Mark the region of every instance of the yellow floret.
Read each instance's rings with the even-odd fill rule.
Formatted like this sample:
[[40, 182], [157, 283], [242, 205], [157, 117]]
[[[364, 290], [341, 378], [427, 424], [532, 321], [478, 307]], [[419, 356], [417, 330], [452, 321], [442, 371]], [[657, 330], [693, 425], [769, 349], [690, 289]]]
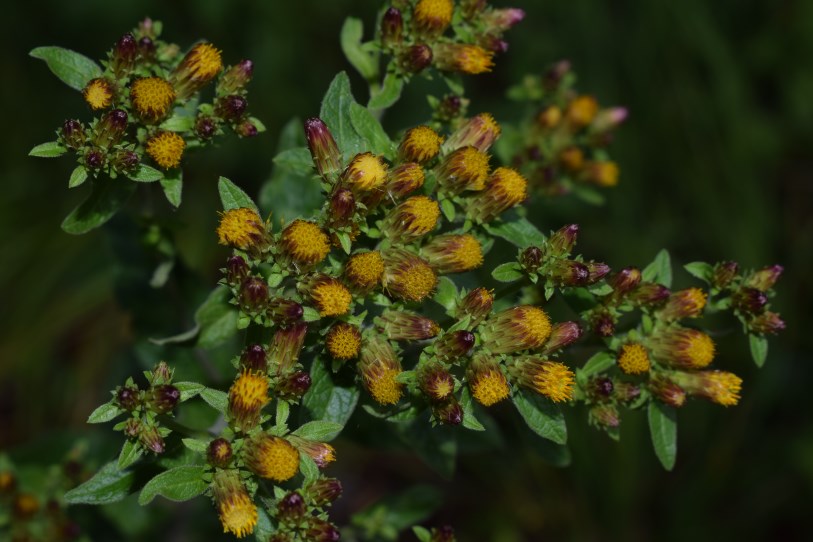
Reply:
[[356, 155], [353, 159], [343, 175], [344, 181], [353, 189], [358, 191], [367, 192], [381, 187], [385, 182], [387, 178], [387, 169], [386, 165], [381, 158], [371, 153], [367, 152]]
[[298, 450], [286, 440], [275, 436], [264, 435], [250, 443], [247, 460], [251, 469], [260, 476], [279, 482], [284, 482], [294, 477], [298, 471], [300, 458]]
[[331, 328], [326, 337], [326, 344], [328, 351], [333, 358], [344, 361], [352, 359], [358, 356], [361, 345], [361, 336], [359, 331], [356, 327], [346, 323], [338, 323]]
[[650, 371], [650, 360], [646, 349], [643, 345], [635, 343], [631, 343], [622, 346], [617, 361], [617, 365], [624, 373], [634, 375], [644, 373]]
[[221, 53], [211, 43], [202, 43], [193, 47], [187, 55], [183, 62], [194, 78], [208, 81], [215, 77], [220, 71], [222, 67]]
[[218, 503], [218, 514], [225, 533], [231, 533], [238, 538], [242, 538], [253, 533], [258, 519], [258, 513], [256, 507], [246, 492], [239, 492], [229, 496], [223, 501]]
[[395, 215], [397, 223], [394, 225], [396, 229], [413, 236], [419, 236], [427, 234], [435, 228], [440, 214], [440, 210], [438, 202], [426, 196], [413, 196], [402, 203], [397, 209]]
[[297, 263], [313, 265], [323, 261], [330, 249], [329, 238], [317, 224], [297, 219], [282, 232], [282, 243], [286, 251]]
[[507, 398], [510, 392], [510, 388], [504, 375], [497, 368], [490, 368], [476, 374], [476, 377], [470, 384], [472, 395], [478, 402], [485, 406], [490, 406]]
[[706, 395], [713, 401], [723, 406], [733, 406], [737, 404], [740, 398], [740, 392], [742, 384], [742, 379], [736, 375], [728, 372], [720, 371], [712, 371], [706, 375], [705, 381]]
[[173, 132], [161, 132], [147, 140], [146, 150], [147, 154], [163, 169], [170, 169], [179, 166], [186, 144], [182, 137]]
[[516, 308], [513, 317], [513, 321], [519, 329], [527, 344], [532, 348], [538, 347], [544, 344], [550, 335], [552, 328], [550, 319], [546, 313], [540, 308], [532, 306], [522, 306]]
[[258, 214], [253, 209], [247, 208], [238, 208], [229, 210], [221, 214], [220, 224], [217, 229], [219, 243], [245, 250], [254, 243], [265, 233], [265, 228], [262, 220]]
[[338, 316], [347, 313], [352, 300], [352, 296], [348, 289], [338, 281], [333, 279], [318, 282], [311, 291], [311, 295], [319, 311], [320, 316], [326, 317], [331, 316]]
[[407, 131], [401, 144], [399, 149], [402, 159], [407, 162], [416, 162], [422, 164], [434, 158], [439, 152], [443, 138], [437, 134], [434, 130], [427, 126], [422, 125], [413, 128]]
[[368, 390], [375, 401], [383, 405], [390, 405], [395, 404], [400, 400], [402, 393], [402, 384], [396, 381], [396, 377], [402, 372], [399, 369], [390, 367], [382, 367], [378, 370], [370, 371], [365, 374], [365, 383]]
[[133, 106], [138, 114], [145, 120], [151, 122], [155, 122], [164, 118], [169, 112], [171, 107], [175, 100], [176, 95], [172, 85], [165, 80], [158, 77], [150, 77], [138, 79], [132, 84], [130, 92], [131, 99]]
[[547, 397], [554, 402], [561, 402], [570, 400], [572, 398], [575, 381], [574, 374], [568, 367], [561, 363], [549, 361], [544, 361], [539, 364], [533, 376], [533, 388], [539, 393]]
[[709, 365], [713, 359], [715, 354], [715, 346], [713, 341], [707, 334], [697, 332], [689, 335], [683, 349], [683, 353], [689, 362], [692, 368], [703, 368]]
[[113, 90], [110, 82], [102, 78], [97, 78], [90, 81], [85, 87], [83, 91], [83, 97], [93, 111], [97, 110], [104, 109], [110, 106], [113, 98]]
[[504, 205], [511, 207], [525, 200], [527, 196], [527, 181], [519, 172], [510, 168], [502, 167], [495, 170], [491, 177], [489, 188], [489, 193], [495, 197], [504, 201]]
[[345, 268], [345, 275], [350, 283], [358, 288], [365, 289], [371, 288], [378, 284], [384, 271], [384, 263], [380, 253], [377, 250], [368, 252], [355, 254], [348, 259]]

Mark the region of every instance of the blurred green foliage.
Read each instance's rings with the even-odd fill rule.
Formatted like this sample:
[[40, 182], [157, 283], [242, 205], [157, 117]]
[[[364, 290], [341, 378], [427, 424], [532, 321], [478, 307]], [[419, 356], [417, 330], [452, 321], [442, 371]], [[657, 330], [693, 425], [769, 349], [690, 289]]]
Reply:
[[[558, 470], [542, 460], [545, 450], [528, 447], [480, 451], [464, 457], [454, 480], [445, 482], [400, 451], [380, 453], [341, 442], [335, 475], [347, 482], [339, 511], [345, 515], [415, 481], [440, 483], [447, 501], [434, 520], [455, 524], [461, 540], [623, 540], [804, 539], [813, 491], [813, 437], [807, 386], [813, 376], [811, 322], [813, 240], [813, 3], [802, 0], [778, 2], [647, 2], [642, 0], [555, 2], [515, 0], [528, 16], [509, 36], [511, 48], [492, 75], [471, 81], [472, 112], [492, 111], [499, 120], [519, 116], [502, 94], [509, 85], [563, 57], [573, 61], [581, 90], [595, 94], [603, 105], [628, 105], [631, 115], [611, 149], [623, 172], [620, 186], [607, 194], [607, 205], [596, 209], [571, 199], [539, 204], [539, 228], [549, 230], [571, 221], [581, 224], [580, 251], [615, 267], [646, 264], [662, 246], [671, 249], [675, 261], [733, 259], [748, 267], [781, 262], [786, 268], [775, 305], [790, 325], [772, 344], [768, 362], [762, 371], [747, 363], [748, 347], [738, 334], [716, 337], [727, 357], [719, 364], [743, 374], [744, 401], [734, 409], [687, 407], [680, 412], [679, 459], [674, 473], [663, 473], [650, 449], [644, 417], [624, 419], [619, 445], [575, 419], [571, 426], [572, 466]], [[320, 98], [336, 71], [348, 68], [337, 45], [344, 15], [359, 15], [370, 28], [380, 4], [374, 0], [107, 2], [96, 0], [68, 3], [49, 0], [35, 5], [18, 2], [5, 6], [0, 64], [3, 74], [2, 210], [0, 221], [4, 265], [0, 266], [0, 447], [16, 449], [21, 460], [58, 459], [72, 436], [54, 440], [57, 428], [99, 439], [83, 420], [113, 385], [150, 358], [150, 351], [132, 351], [133, 336], [163, 336], [189, 329], [193, 310], [216, 280], [225, 249], [216, 245], [217, 176], [228, 176], [254, 195], [270, 174], [279, 131], [291, 117], [316, 115]], [[164, 21], [166, 39], [185, 45], [203, 36], [223, 49], [226, 63], [246, 57], [255, 61], [255, 78], [250, 87], [251, 109], [270, 131], [253, 140], [231, 140], [212, 152], [191, 157], [183, 209], [172, 214], [158, 191], [143, 197], [161, 211], [180, 248], [179, 279], [165, 291], [149, 291], [149, 256], [122, 242], [139, 234], [113, 235], [124, 223], [77, 238], [61, 232], [59, 222], [84, 195], [66, 189], [71, 163], [27, 158], [28, 149], [48, 139], [65, 117], [88, 116], [79, 94], [61, 85], [28, 51], [38, 45], [60, 45], [96, 58], [145, 14]], [[153, 503], [158, 512], [152, 521], [129, 500], [101, 512], [112, 524], [128, 524], [130, 538], [178, 540], [196, 540], [190, 525], [216, 533], [215, 514], [196, 514], [205, 501], [177, 507]], [[425, 117], [430, 112], [418, 87], [384, 121], [396, 130]], [[214, 352], [198, 366], [189, 359], [178, 370], [205, 370], [216, 382], [230, 352]], [[110, 525], [80, 506], [75, 516], [101, 540], [111, 538]], [[497, 411], [497, 418], [510, 435], [516, 418]], [[355, 77], [354, 90], [362, 100], [365, 86]], [[131, 314], [136, 299], [144, 310]]]

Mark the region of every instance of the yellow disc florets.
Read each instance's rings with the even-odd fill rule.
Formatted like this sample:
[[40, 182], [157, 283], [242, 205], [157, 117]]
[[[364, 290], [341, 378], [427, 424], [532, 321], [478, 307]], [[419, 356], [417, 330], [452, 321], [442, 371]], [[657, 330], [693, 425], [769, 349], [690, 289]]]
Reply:
[[368, 192], [382, 187], [387, 178], [387, 166], [380, 157], [376, 156], [369, 152], [365, 152], [355, 156], [348, 166], [343, 175], [344, 182], [353, 190], [359, 192]]
[[715, 350], [715, 346], [713, 341], [708, 335], [698, 332], [689, 335], [684, 346], [683, 352], [687, 360], [690, 360], [690, 366], [694, 368], [703, 368], [709, 365], [714, 358]]
[[221, 52], [209, 43], [202, 43], [193, 47], [182, 62], [185, 69], [188, 69], [192, 77], [200, 80], [209, 81], [219, 73], [222, 68]]
[[644, 373], [650, 371], [650, 360], [646, 349], [643, 345], [636, 343], [631, 343], [622, 346], [617, 359], [617, 365], [624, 373], [634, 375]]
[[440, 212], [439, 204], [434, 200], [426, 196], [413, 196], [406, 200], [393, 210], [390, 216], [390, 233], [395, 237], [417, 237], [425, 235], [430, 232], [436, 227]]
[[714, 341], [707, 335], [697, 330], [673, 326], [653, 335], [647, 345], [657, 360], [671, 366], [687, 369], [702, 369], [711, 363], [714, 357], [715, 351]]
[[315, 265], [325, 259], [330, 249], [329, 238], [317, 224], [297, 219], [282, 232], [282, 244], [286, 252], [297, 264]]
[[482, 265], [483, 257], [481, 244], [475, 237], [469, 234], [458, 235], [448, 234], [436, 237], [423, 248], [423, 252], [432, 266], [441, 274], [465, 272], [475, 269]]
[[161, 120], [168, 114], [176, 96], [172, 86], [165, 80], [158, 77], [149, 77], [147, 78], [137, 79], [132, 85], [130, 92], [131, 100], [136, 112], [146, 121], [153, 122]]
[[510, 392], [510, 388], [507, 379], [497, 367], [493, 367], [477, 372], [470, 381], [470, 386], [473, 397], [480, 403], [485, 406], [490, 406], [507, 398]]
[[322, 317], [337, 316], [347, 313], [352, 300], [352, 296], [348, 289], [336, 279], [325, 277], [318, 280], [312, 288], [310, 294]]
[[710, 371], [703, 374], [703, 379], [704, 395], [714, 402], [723, 406], [733, 406], [737, 404], [740, 398], [740, 393], [743, 379], [732, 373], [721, 371]]
[[258, 422], [261, 410], [269, 400], [268, 393], [269, 386], [267, 377], [263, 374], [244, 370], [231, 386], [228, 393], [229, 403], [229, 413], [234, 424], [239, 428], [246, 431], [254, 427]]
[[465, 190], [481, 190], [485, 188], [489, 173], [489, 155], [471, 146], [467, 146], [458, 149], [451, 153], [444, 161], [440, 170], [440, 181], [443, 186], [455, 193]]
[[551, 323], [549, 317], [542, 309], [532, 306], [523, 306], [517, 308], [515, 315], [517, 325], [528, 338], [529, 342], [541, 347], [550, 335], [551, 331]]
[[263, 222], [259, 215], [253, 209], [247, 208], [238, 208], [229, 210], [221, 214], [220, 224], [217, 229], [217, 233], [220, 244], [226, 245], [245, 250], [256, 243], [265, 235], [265, 227]]
[[591, 181], [599, 186], [606, 187], [612, 187], [618, 184], [620, 172], [618, 165], [615, 162], [609, 161], [594, 162], [589, 164], [586, 171], [587, 180]]
[[436, 35], [441, 34], [450, 25], [454, 10], [454, 5], [453, 0], [419, 0], [414, 10], [413, 19], [418, 29], [425, 33]]
[[548, 315], [540, 308], [529, 305], [523, 305], [504, 310], [492, 316], [487, 322], [481, 334], [482, 343], [494, 353], [509, 353], [527, 349], [535, 349], [544, 345], [551, 333], [552, 327]]
[[173, 132], [168, 132], [164, 131], [157, 134], [149, 139], [146, 146], [146, 152], [162, 169], [170, 169], [179, 166], [186, 144], [181, 136]]
[[571, 101], [568, 105], [565, 115], [570, 124], [577, 128], [585, 127], [591, 123], [598, 112], [599, 107], [597, 101], [591, 96], [579, 96]]
[[243, 491], [233, 493], [218, 502], [218, 514], [225, 533], [231, 533], [238, 538], [242, 538], [253, 533], [258, 519], [258, 513], [256, 507], [247, 493]]
[[331, 328], [326, 337], [326, 342], [327, 350], [334, 359], [344, 361], [352, 359], [358, 356], [361, 345], [361, 333], [357, 327], [347, 323], [341, 322], [336, 324]]
[[509, 168], [502, 167], [495, 170], [491, 176], [488, 191], [493, 192], [495, 197], [505, 200], [509, 207], [513, 206], [522, 202], [527, 196], [527, 180], [516, 170]]
[[366, 387], [375, 401], [383, 405], [390, 405], [395, 404], [400, 400], [402, 393], [402, 384], [396, 381], [396, 377], [401, 373], [400, 369], [392, 367], [380, 367], [379, 369], [366, 372], [364, 376]]
[[575, 377], [573, 373], [566, 365], [556, 362], [543, 360], [543, 361], [530, 362], [529, 374], [532, 387], [536, 392], [545, 396], [554, 402], [562, 402], [572, 399], [575, 381]]
[[90, 81], [85, 87], [82, 92], [86, 102], [93, 111], [108, 108], [112, 103], [114, 91], [111, 84], [107, 79], [101, 78], [97, 78]]
[[351, 285], [362, 290], [366, 290], [371, 289], [378, 285], [384, 272], [384, 263], [383, 259], [378, 251], [371, 251], [369, 252], [359, 253], [355, 254], [349, 258], [345, 266], [344, 276]]
[[408, 162], [415, 162], [421, 164], [425, 163], [432, 159], [438, 155], [443, 138], [437, 134], [434, 130], [427, 126], [421, 125], [408, 130], [404, 136], [399, 148], [399, 153], [403, 161]]
[[293, 445], [283, 438], [264, 434], [252, 440], [247, 447], [246, 456], [246, 463], [253, 472], [262, 477], [279, 482], [284, 482], [294, 477], [298, 471], [300, 458], [299, 453]]
[[474, 75], [490, 72], [494, 66], [493, 59], [493, 53], [477, 45], [461, 44], [449, 44], [439, 44], [435, 49], [435, 58], [438, 68], [444, 71], [451, 71]]
[[437, 278], [431, 266], [417, 256], [407, 255], [401, 258], [396, 258], [387, 262], [384, 277], [384, 287], [396, 296], [406, 301], [420, 302], [433, 291], [437, 283]]

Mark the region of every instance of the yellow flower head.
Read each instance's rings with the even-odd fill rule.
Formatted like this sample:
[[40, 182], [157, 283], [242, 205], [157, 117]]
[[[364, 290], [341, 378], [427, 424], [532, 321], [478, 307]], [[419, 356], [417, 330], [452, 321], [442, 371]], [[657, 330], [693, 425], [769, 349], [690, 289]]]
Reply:
[[674, 326], [652, 336], [649, 346], [655, 358], [664, 363], [676, 367], [690, 369], [702, 369], [711, 363], [715, 354], [715, 345], [711, 338], [706, 334], [696, 330]]
[[438, 155], [443, 138], [437, 134], [434, 130], [427, 126], [423, 125], [408, 129], [399, 147], [399, 155], [404, 162], [415, 162], [421, 164], [428, 162]]
[[492, 316], [487, 322], [481, 336], [484, 345], [494, 353], [511, 353], [521, 350], [538, 348], [544, 345], [551, 333], [552, 327], [549, 316], [540, 308], [529, 305], [523, 305], [504, 310]]
[[467, 315], [472, 318], [472, 325], [478, 322], [487, 316], [491, 311], [494, 301], [493, 291], [487, 289], [482, 287], [478, 287], [469, 292], [463, 299], [459, 306], [460, 317]]
[[365, 291], [369, 290], [378, 285], [384, 272], [384, 261], [379, 251], [371, 251], [369, 252], [357, 253], [351, 256], [345, 265], [344, 278], [354, 287], [360, 290]]
[[479, 356], [473, 359], [467, 372], [468, 384], [474, 399], [485, 406], [491, 406], [507, 398], [510, 393], [510, 389], [507, 379], [500, 369], [498, 364], [486, 356]]
[[647, 373], [650, 369], [651, 363], [646, 349], [643, 345], [636, 343], [630, 343], [622, 346], [617, 359], [617, 365], [624, 373], [632, 375]]
[[442, 70], [474, 75], [490, 72], [494, 66], [493, 59], [494, 53], [476, 45], [449, 43], [443, 43], [437, 45], [434, 49], [434, 56], [438, 69]]
[[26, 520], [31, 518], [39, 511], [40, 507], [39, 501], [37, 499], [34, 495], [27, 493], [19, 493], [14, 497], [13, 504], [14, 514], [20, 519]]
[[439, 181], [443, 187], [455, 194], [465, 190], [481, 190], [485, 188], [489, 173], [489, 155], [471, 146], [457, 149], [445, 158], [439, 170]]
[[432, 36], [438, 36], [444, 32], [451, 22], [454, 10], [454, 4], [453, 0], [419, 0], [414, 9], [413, 21], [419, 31], [424, 34]]
[[422, 187], [425, 181], [425, 175], [423, 169], [419, 164], [412, 162], [408, 162], [398, 166], [389, 172], [386, 188], [387, 192], [391, 198], [396, 199], [403, 197]]
[[500, 136], [501, 132], [501, 128], [492, 115], [488, 113], [482, 113], [469, 119], [458, 127], [449, 139], [443, 146], [446, 152], [467, 146], [471, 146], [482, 152], [486, 152]]
[[180, 98], [187, 98], [215, 78], [222, 68], [221, 53], [210, 43], [201, 43], [191, 49], [172, 73], [171, 80]]
[[515, 371], [519, 381], [522, 385], [548, 398], [554, 402], [563, 402], [572, 399], [575, 382], [575, 375], [567, 366], [561, 363], [537, 358], [526, 358], [517, 365]]
[[436, 237], [422, 249], [424, 255], [437, 272], [441, 274], [456, 273], [473, 270], [481, 266], [483, 262], [482, 246], [476, 238], [469, 234], [458, 235], [448, 234]]
[[658, 313], [658, 317], [663, 320], [669, 322], [685, 318], [692, 318], [701, 316], [706, 305], [707, 295], [701, 288], [689, 288], [674, 292], [670, 295], [662, 309]]
[[165, 80], [158, 77], [139, 78], [131, 85], [130, 94], [132, 105], [139, 116], [144, 120], [148, 122], [157, 122], [163, 119], [169, 113], [170, 109], [176, 98], [172, 85]]
[[585, 169], [584, 175], [586, 180], [602, 187], [612, 187], [618, 184], [620, 172], [618, 165], [615, 162], [609, 161], [590, 162]]
[[258, 519], [258, 512], [244, 485], [240, 480], [236, 470], [223, 470], [217, 469], [215, 473], [212, 487], [219, 518], [225, 533], [231, 533], [238, 538], [242, 538], [253, 533]]
[[259, 476], [279, 482], [284, 482], [294, 477], [298, 471], [300, 459], [298, 450], [284, 438], [262, 433], [247, 443], [244, 456], [246, 464], [250, 470]]
[[152, 137], [147, 141], [146, 150], [147, 154], [162, 168], [166, 170], [179, 166], [181, 161], [186, 144], [181, 136], [173, 132], [162, 131]]
[[361, 333], [357, 327], [344, 322], [340, 322], [331, 327], [326, 337], [326, 343], [327, 349], [332, 358], [343, 361], [349, 360], [358, 356], [361, 345]]
[[495, 170], [492, 174], [485, 189], [470, 200], [468, 208], [469, 215], [478, 222], [488, 222], [506, 210], [519, 204], [527, 198], [527, 180], [517, 171], [510, 168], [502, 167]]
[[595, 98], [591, 96], [579, 96], [571, 101], [568, 105], [565, 114], [565, 116], [570, 125], [577, 129], [585, 127], [591, 123], [598, 112], [599, 107]]
[[235, 209], [231, 209], [221, 214], [220, 224], [217, 229], [217, 233], [220, 244], [230, 246], [244, 250], [256, 245], [264, 237], [266, 232], [264, 223], [258, 214], [253, 209], [247, 208], [239, 208]]
[[112, 103], [114, 93], [112, 85], [107, 79], [101, 78], [96, 78], [88, 82], [82, 92], [84, 98], [86, 102], [94, 111], [108, 108]]
[[283, 230], [282, 234], [281, 243], [284, 250], [298, 265], [315, 265], [324, 260], [330, 250], [329, 238], [317, 224], [297, 219]]
[[17, 481], [13, 473], [9, 471], [2, 471], [0, 474], [0, 495], [12, 492], [16, 486]]
[[569, 172], [578, 172], [584, 165], [584, 152], [578, 147], [572, 146], [564, 149], [559, 154], [558, 159], [561, 165]]
[[455, 381], [451, 373], [438, 363], [434, 362], [427, 365], [420, 369], [418, 373], [418, 383], [422, 392], [431, 399], [435, 401], [444, 401], [451, 395], [454, 390]]
[[385, 271], [383, 277], [383, 286], [394, 296], [405, 301], [419, 302], [431, 294], [437, 284], [437, 278], [431, 266], [418, 256], [402, 250], [394, 250], [387, 253], [385, 257]]
[[389, 342], [379, 337], [372, 337], [362, 349], [358, 367], [364, 386], [376, 402], [383, 405], [394, 405], [401, 399], [403, 385], [395, 379], [402, 371], [399, 359]]
[[560, 108], [556, 106], [549, 106], [537, 115], [537, 122], [540, 127], [548, 129], [549, 128], [553, 128], [557, 126], [561, 120], [562, 116], [562, 112]]
[[723, 406], [734, 406], [739, 402], [742, 383], [742, 379], [733, 373], [722, 371], [703, 371], [691, 374], [685, 381], [678, 380], [690, 394], [694, 394], [699, 395]]
[[269, 402], [268, 391], [269, 387], [267, 377], [263, 374], [244, 370], [237, 378], [229, 390], [229, 414], [235, 426], [245, 432], [257, 425], [262, 408]]
[[434, 200], [426, 196], [411, 196], [390, 212], [387, 219], [387, 232], [393, 239], [413, 239], [427, 234], [435, 229], [440, 213], [439, 204]]
[[310, 295], [319, 312], [321, 317], [336, 316], [346, 314], [352, 301], [352, 296], [350, 292], [342, 283], [335, 279], [327, 276], [322, 276], [317, 279], [310, 290]]
[[355, 156], [350, 163], [343, 174], [342, 178], [349, 188], [356, 192], [368, 192], [379, 188], [383, 186], [387, 179], [387, 167], [382, 158], [367, 152]]

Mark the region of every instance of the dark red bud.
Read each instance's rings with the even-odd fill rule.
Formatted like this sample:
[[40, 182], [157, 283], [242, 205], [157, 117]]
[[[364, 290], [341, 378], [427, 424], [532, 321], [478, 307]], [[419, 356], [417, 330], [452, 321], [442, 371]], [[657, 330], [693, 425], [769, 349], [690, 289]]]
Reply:
[[242, 367], [248, 370], [256, 372], [263, 372], [267, 371], [267, 353], [263, 346], [257, 344], [253, 344], [244, 349], [240, 358], [240, 363]]
[[219, 100], [216, 110], [219, 116], [225, 120], [232, 121], [239, 119], [246, 111], [248, 106], [247, 101], [245, 98], [239, 95], [229, 95]]
[[403, 37], [403, 18], [401, 12], [394, 7], [390, 7], [385, 13], [382, 19], [381, 28], [381, 37], [383, 46], [391, 48], [401, 44]]
[[174, 385], [165, 384], [153, 388], [152, 393], [152, 399], [150, 404], [155, 412], [162, 414], [172, 411], [180, 400], [180, 392]]
[[116, 401], [118, 406], [126, 410], [131, 411], [141, 405], [141, 398], [139, 390], [136, 388], [124, 386], [118, 389], [116, 396]]
[[432, 63], [433, 57], [432, 49], [427, 44], [417, 44], [407, 48], [401, 58], [402, 66], [408, 71], [412, 73], [418, 73], [422, 71]]
[[226, 274], [228, 282], [234, 285], [241, 283], [247, 277], [250, 270], [248, 265], [242, 256], [232, 256], [227, 260], [226, 269]]
[[243, 307], [247, 312], [258, 312], [264, 309], [268, 302], [269, 297], [268, 285], [264, 280], [258, 277], [249, 277], [243, 281], [240, 291], [240, 300]]
[[216, 135], [217, 129], [217, 121], [211, 117], [201, 116], [197, 118], [195, 125], [195, 133], [200, 139], [206, 141], [211, 139]]
[[739, 266], [736, 262], [730, 261], [725, 262], [720, 262], [714, 266], [712, 277], [712, 284], [716, 287], [720, 289], [724, 288], [732, 282], [736, 276], [739, 270]]
[[579, 229], [578, 224], [571, 224], [563, 227], [559, 230], [551, 235], [548, 242], [551, 254], [555, 256], [566, 256], [570, 254], [576, 243]]
[[290, 520], [294, 520], [304, 517], [306, 510], [306, 506], [302, 495], [296, 492], [289, 492], [278, 502], [277, 506], [278, 518], [283, 521]]
[[621, 294], [627, 293], [638, 286], [641, 281], [641, 274], [640, 270], [634, 267], [626, 267], [615, 274], [609, 281], [609, 283], [615, 291]]
[[70, 119], [64, 121], [61, 134], [62, 139], [66, 146], [74, 150], [77, 150], [85, 144], [86, 136], [83, 126], [78, 120]]
[[218, 438], [212, 441], [211, 441], [207, 449], [207, 459], [210, 465], [220, 468], [227, 468], [232, 460], [233, 454], [233, 450], [230, 442], [223, 438]]
[[535, 272], [541, 265], [543, 257], [543, 251], [538, 247], [531, 246], [524, 250], [521, 255], [520, 260], [521, 265], [529, 272]]

